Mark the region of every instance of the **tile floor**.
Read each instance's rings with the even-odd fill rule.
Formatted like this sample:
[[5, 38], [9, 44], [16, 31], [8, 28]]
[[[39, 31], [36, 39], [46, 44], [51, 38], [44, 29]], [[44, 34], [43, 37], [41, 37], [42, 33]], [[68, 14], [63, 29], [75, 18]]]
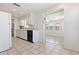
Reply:
[[63, 48], [63, 44], [60, 43], [63, 43], [59, 41], [54, 39], [49, 39], [49, 37], [46, 41], [46, 44], [44, 44], [41, 42], [31, 43], [18, 38], [14, 38], [16, 39], [13, 39], [13, 47], [10, 49], [6, 51], [0, 53], [0, 55], [79, 55], [79, 53], [73, 51], [67, 50]]

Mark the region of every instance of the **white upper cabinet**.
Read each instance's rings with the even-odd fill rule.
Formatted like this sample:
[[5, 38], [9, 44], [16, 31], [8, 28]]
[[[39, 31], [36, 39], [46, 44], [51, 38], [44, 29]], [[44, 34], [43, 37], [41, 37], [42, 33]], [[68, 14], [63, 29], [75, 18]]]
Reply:
[[39, 17], [37, 13], [31, 13], [27, 15], [26, 18], [20, 20], [20, 24], [21, 26], [25, 26], [26, 27], [28, 25], [33, 25], [35, 27], [38, 25], [39, 21], [38, 22], [38, 17]]
[[27, 24], [34, 25], [34, 18], [35, 18], [33, 13], [32, 13], [28, 16], [27, 17]]
[[26, 26], [27, 22], [26, 18], [25, 20], [24, 18], [22, 21], [21, 19], [20, 25], [22, 26]]

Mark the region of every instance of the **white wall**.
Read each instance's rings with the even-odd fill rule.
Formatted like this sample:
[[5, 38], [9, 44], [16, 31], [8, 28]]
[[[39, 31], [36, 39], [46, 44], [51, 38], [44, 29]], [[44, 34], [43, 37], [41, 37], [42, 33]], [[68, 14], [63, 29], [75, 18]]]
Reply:
[[67, 50], [68, 49], [74, 50], [79, 52], [79, 4], [66, 4], [65, 7], [65, 32], [64, 36], [65, 36], [64, 42], [64, 46]]

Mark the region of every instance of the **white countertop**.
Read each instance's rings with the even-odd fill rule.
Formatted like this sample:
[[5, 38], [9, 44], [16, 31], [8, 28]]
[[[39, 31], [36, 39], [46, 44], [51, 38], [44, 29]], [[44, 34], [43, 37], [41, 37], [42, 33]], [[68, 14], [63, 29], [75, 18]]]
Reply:
[[35, 28], [28, 28], [26, 29], [16, 29], [19, 30], [39, 30]]

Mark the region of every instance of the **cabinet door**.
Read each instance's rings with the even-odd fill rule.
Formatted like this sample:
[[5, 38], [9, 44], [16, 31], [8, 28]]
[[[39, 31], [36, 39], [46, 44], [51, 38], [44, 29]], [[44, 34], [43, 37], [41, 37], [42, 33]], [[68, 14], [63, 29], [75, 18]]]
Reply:
[[34, 15], [32, 13], [29, 17], [28, 15], [27, 21], [27, 25], [28, 24], [34, 25]]
[[39, 41], [39, 30], [33, 30], [33, 42], [35, 42]]

